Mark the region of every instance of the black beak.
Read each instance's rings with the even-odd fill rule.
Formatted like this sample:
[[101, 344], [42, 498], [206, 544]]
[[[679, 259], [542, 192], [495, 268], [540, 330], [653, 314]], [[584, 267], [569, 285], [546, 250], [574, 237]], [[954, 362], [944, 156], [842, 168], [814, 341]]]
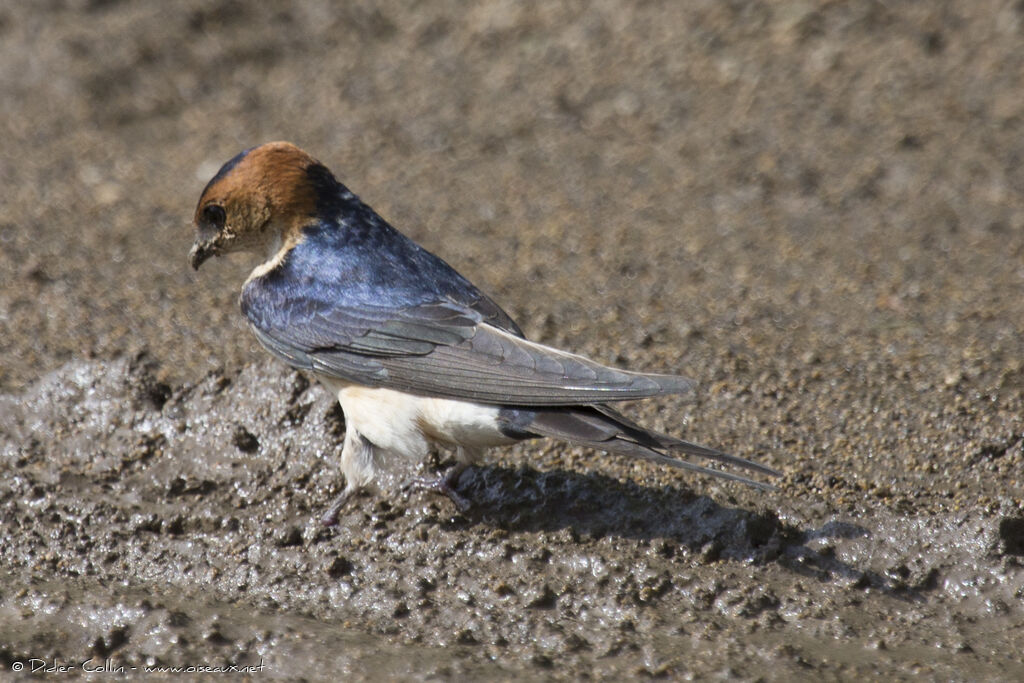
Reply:
[[193, 269], [198, 270], [201, 265], [211, 256], [217, 255], [214, 245], [210, 242], [202, 242], [197, 240], [193, 245], [189, 253], [189, 262]]

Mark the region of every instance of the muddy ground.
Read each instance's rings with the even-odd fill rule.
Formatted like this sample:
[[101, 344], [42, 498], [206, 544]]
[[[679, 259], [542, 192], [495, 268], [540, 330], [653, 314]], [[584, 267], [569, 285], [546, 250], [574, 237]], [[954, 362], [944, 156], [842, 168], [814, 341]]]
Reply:
[[[0, 10], [0, 337], [0, 665], [139, 672], [149, 665], [247, 668], [250, 677], [386, 679], [702, 677], [779, 680], [900, 677], [1020, 681], [1024, 673], [1024, 7], [1015, 2], [841, 3], [786, 2], [414, 3], [78, 2], [5, 3]], [[266, 358], [243, 326], [235, 297], [252, 263], [239, 257], [188, 270], [189, 220], [200, 189], [216, 168], [244, 147], [286, 138], [308, 149], [399, 228], [445, 258], [501, 303], [533, 338], [626, 367], [686, 373], [702, 382], [697, 395], [625, 406], [645, 423], [782, 469], [779, 491], [763, 492], [552, 443], [529, 443], [501, 451], [461, 481], [474, 506], [466, 515], [427, 493], [361, 499], [329, 530], [314, 521], [343, 485], [336, 465], [345, 419], [322, 387]], [[426, 470], [451, 463], [441, 452]]]

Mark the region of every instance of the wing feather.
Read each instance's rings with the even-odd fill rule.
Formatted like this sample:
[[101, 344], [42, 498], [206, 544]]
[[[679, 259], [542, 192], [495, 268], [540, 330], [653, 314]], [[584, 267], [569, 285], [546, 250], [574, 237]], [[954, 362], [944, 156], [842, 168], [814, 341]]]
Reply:
[[607, 367], [583, 357], [519, 338], [485, 324], [479, 324], [473, 337], [459, 345], [439, 346], [423, 357], [395, 356], [380, 361], [388, 374], [388, 387], [400, 390], [493, 403], [525, 405], [559, 405], [626, 400], [672, 393], [685, 393], [694, 387], [693, 381], [680, 376], [643, 374]]
[[500, 318], [493, 325], [482, 312], [450, 300], [435, 300], [408, 306], [347, 306], [295, 296], [284, 296], [256, 278], [243, 290], [242, 307], [260, 343], [283, 362], [357, 384], [384, 387], [423, 395], [500, 404], [556, 406], [578, 403], [617, 401], [692, 390], [693, 382], [683, 377], [635, 373], [605, 366], [586, 358], [523, 339], [517, 327]]

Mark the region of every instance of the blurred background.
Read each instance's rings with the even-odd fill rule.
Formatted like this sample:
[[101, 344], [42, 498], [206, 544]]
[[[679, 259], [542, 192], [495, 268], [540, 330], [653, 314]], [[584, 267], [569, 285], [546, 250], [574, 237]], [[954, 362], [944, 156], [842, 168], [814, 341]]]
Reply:
[[601, 2], [593, 3], [186, 2], [72, 1], [4, 4], [0, 11], [0, 176], [4, 188], [0, 202], [0, 387], [11, 391], [69, 360], [150, 351], [168, 381], [194, 380], [211, 369], [257, 358], [237, 311], [236, 294], [252, 263], [239, 256], [192, 273], [186, 263], [193, 206], [206, 179], [239, 150], [271, 139], [289, 139], [312, 153], [396, 226], [456, 266], [505, 306], [533, 337], [626, 362], [639, 342], [650, 346], [651, 363], [702, 375], [728, 345], [764, 369], [782, 352], [796, 358], [886, 362], [912, 373], [923, 357], [952, 384], [988, 372], [1011, 372], [1019, 384], [1024, 305], [1024, 178], [1022, 10], [1018, 3]]

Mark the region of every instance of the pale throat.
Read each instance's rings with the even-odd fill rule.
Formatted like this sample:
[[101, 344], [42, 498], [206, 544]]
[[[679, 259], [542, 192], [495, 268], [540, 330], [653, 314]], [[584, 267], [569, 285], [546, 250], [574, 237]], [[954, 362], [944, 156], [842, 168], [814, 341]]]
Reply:
[[263, 276], [275, 268], [283, 261], [285, 256], [299, 240], [292, 234], [286, 239], [281, 229], [271, 229], [265, 242], [265, 250], [266, 260], [255, 268], [250, 274], [245, 283], [247, 283], [255, 278]]
[[265, 249], [266, 261], [268, 262], [274, 260], [277, 256], [283, 244], [282, 234], [280, 230], [272, 230], [270, 237], [266, 244]]

